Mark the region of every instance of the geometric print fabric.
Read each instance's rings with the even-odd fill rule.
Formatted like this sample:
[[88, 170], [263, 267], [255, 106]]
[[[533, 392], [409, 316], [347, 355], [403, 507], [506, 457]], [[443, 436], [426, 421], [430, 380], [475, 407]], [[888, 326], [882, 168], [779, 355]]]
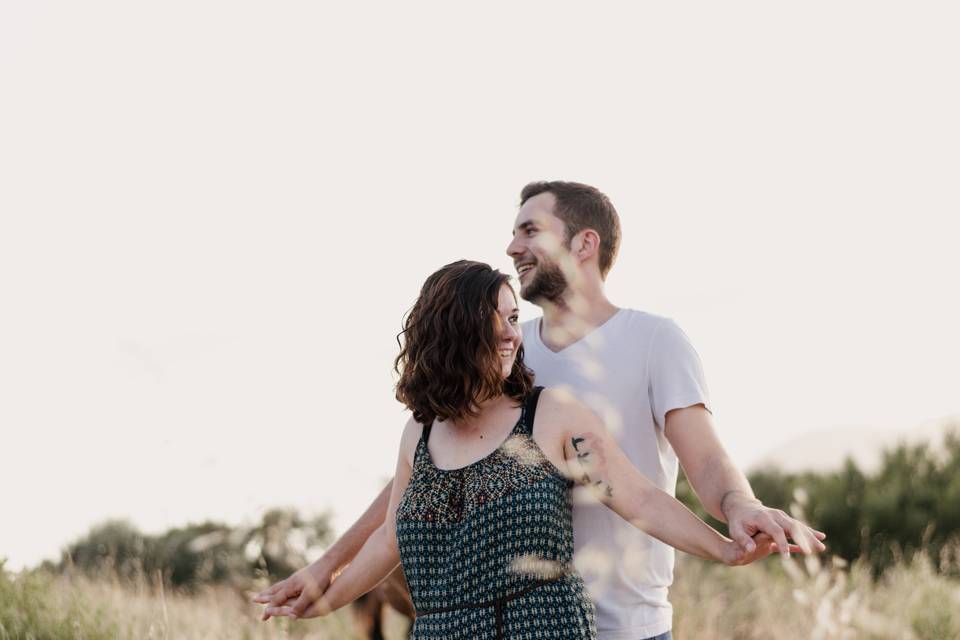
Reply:
[[441, 470], [434, 465], [426, 445], [431, 428], [425, 427], [416, 451], [410, 482], [399, 503], [396, 517], [398, 542], [402, 566], [418, 614], [411, 639], [480, 640], [516, 639], [521, 640], [583, 640], [595, 638], [594, 610], [579, 575], [572, 569], [573, 541], [571, 511], [571, 482], [549, 461], [532, 438], [532, 428], [540, 387], [525, 400], [519, 419], [507, 440], [492, 454], [464, 468]]

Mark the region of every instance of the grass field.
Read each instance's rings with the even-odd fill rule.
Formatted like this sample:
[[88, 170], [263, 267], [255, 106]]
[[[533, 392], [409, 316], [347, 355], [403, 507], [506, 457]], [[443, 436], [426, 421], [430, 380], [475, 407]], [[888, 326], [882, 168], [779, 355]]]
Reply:
[[[937, 574], [929, 562], [922, 559], [900, 563], [874, 582], [864, 567], [823, 566], [818, 560], [781, 562], [772, 558], [759, 565], [732, 569], [681, 556], [671, 597], [675, 607], [675, 638], [705, 640], [769, 638], [939, 640], [960, 639], [960, 582]], [[290, 623], [286, 620], [258, 621], [259, 607], [249, 603], [246, 594], [225, 588], [210, 589], [193, 596], [171, 594], [149, 578], [130, 583], [25, 573], [15, 576], [8, 573], [0, 578], [0, 640], [38, 640], [130, 638], [161, 639], [349, 639], [357, 637], [349, 610], [328, 619]], [[400, 619], [388, 617], [388, 640], [399, 640]]]

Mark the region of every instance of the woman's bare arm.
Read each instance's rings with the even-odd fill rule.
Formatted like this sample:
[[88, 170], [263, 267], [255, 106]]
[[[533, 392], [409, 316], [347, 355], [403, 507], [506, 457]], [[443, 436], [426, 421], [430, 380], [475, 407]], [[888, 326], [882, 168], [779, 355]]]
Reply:
[[684, 552], [728, 564], [745, 564], [770, 552], [767, 544], [748, 554], [738, 545], [709, 526], [673, 497], [658, 488], [637, 470], [596, 415], [581, 403], [567, 395], [547, 389], [541, 396], [537, 419], [537, 433], [554, 441], [549, 448], [556, 453], [562, 452], [563, 459], [561, 469], [579, 484], [589, 488], [598, 499], [630, 523], [652, 536]]

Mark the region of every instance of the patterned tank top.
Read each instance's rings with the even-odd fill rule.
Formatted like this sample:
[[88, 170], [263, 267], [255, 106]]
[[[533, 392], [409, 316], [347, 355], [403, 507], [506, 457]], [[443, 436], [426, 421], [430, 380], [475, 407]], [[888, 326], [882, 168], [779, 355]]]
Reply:
[[570, 499], [572, 484], [547, 458], [531, 436], [540, 388], [536, 387], [524, 403], [519, 420], [504, 443], [487, 457], [459, 469], [445, 470], [435, 467], [427, 447], [431, 426], [425, 426], [415, 454], [410, 482], [397, 507], [397, 536], [402, 566], [417, 614], [411, 639], [478, 640], [525, 639], [550, 640], [582, 640], [595, 638], [594, 610], [579, 575], [572, 568], [573, 542]]

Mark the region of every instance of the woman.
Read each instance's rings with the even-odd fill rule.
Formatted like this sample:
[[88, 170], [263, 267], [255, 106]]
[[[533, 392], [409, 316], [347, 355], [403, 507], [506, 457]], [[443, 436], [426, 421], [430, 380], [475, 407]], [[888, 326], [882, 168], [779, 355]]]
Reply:
[[[399, 374], [396, 397], [413, 412], [402, 436], [387, 519], [322, 597], [305, 611], [305, 617], [328, 614], [373, 588], [401, 562], [417, 614], [411, 638], [494, 638], [595, 639], [593, 610], [580, 577], [572, 568], [571, 490], [575, 483], [589, 487], [599, 500], [645, 532], [685, 552], [730, 564], [743, 564], [770, 551], [761, 543], [751, 555], [704, 523], [672, 497], [655, 487], [635, 469], [596, 416], [580, 403], [556, 390], [534, 388], [532, 372], [524, 366], [515, 295], [506, 276], [479, 262], [460, 261], [444, 267], [428, 278], [404, 325], [402, 350], [394, 363]], [[267, 615], [290, 615], [289, 607], [267, 607]]]

